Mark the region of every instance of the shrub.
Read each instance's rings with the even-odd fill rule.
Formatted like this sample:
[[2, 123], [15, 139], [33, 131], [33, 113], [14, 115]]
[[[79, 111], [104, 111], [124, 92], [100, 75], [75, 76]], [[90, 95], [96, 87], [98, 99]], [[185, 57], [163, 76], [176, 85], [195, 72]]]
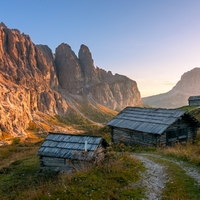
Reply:
[[12, 143], [12, 144], [16, 145], [14, 144], [19, 144], [21, 139], [17, 137], [18, 138], [13, 138]]

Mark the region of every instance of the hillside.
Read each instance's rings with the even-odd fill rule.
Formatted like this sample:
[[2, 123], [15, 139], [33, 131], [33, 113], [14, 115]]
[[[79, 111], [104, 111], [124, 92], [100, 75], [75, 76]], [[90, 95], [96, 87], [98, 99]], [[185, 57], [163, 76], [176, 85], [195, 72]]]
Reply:
[[[135, 106], [141, 105], [140, 93], [137, 87], [137, 83], [125, 76], [117, 74], [113, 75], [109, 70], [109, 72], [94, 66], [91, 52], [87, 46], [82, 44], [77, 57], [68, 44], [62, 43], [56, 48], [55, 55], [47, 45], [36, 45], [32, 42], [30, 37], [16, 29], [10, 29], [4, 24], [0, 22], [0, 116], [0, 136], [6, 134], [14, 137], [26, 135], [26, 129], [38, 129], [62, 131], [71, 131], [77, 124], [78, 126], [85, 125], [90, 126], [101, 124], [106, 122], [120, 110], [128, 105]], [[60, 122], [68, 123], [69, 127], [60, 125]]]
[[188, 98], [191, 96], [196, 96], [200, 95], [200, 68], [195, 68], [187, 72], [182, 75], [180, 80], [169, 92], [152, 96], [148, 97], [142, 98], [143, 103], [154, 107], [171, 108], [182, 107], [180, 106], [188, 105]]

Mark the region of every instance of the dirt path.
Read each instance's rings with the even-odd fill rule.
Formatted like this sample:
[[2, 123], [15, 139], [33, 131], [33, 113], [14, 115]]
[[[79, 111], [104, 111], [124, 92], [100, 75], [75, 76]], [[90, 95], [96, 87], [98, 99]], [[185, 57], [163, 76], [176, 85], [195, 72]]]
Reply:
[[182, 161], [179, 162], [168, 158], [165, 158], [159, 155], [151, 154], [142, 154], [144, 157], [145, 155], [148, 156], [159, 158], [163, 160], [165, 160], [176, 164], [184, 170], [187, 175], [197, 181], [197, 182], [200, 187], [200, 174], [196, 168], [191, 166], [187, 166], [189, 165]]
[[151, 160], [151, 157], [156, 158], [161, 160], [165, 160], [169, 162], [173, 163], [177, 165], [185, 171], [186, 175], [192, 178], [196, 181], [197, 181], [198, 186], [200, 187], [200, 174], [198, 170], [194, 167], [189, 165], [186, 163], [182, 161], [178, 162], [178, 161], [163, 157], [159, 155], [144, 153], [146, 154], [132, 154], [132, 156], [138, 158], [144, 165], [146, 169], [146, 171], [145, 172], [141, 174], [141, 180], [139, 184], [145, 187], [146, 187], [146, 199], [151, 200], [161, 200], [162, 198], [161, 194], [163, 189], [168, 181], [170, 181], [170, 177], [167, 174], [167, 166], [162, 165], [157, 163], [156, 162]]
[[146, 169], [146, 171], [145, 172], [141, 174], [142, 180], [141, 178], [140, 184], [145, 187], [146, 187], [146, 195], [147, 199], [152, 200], [160, 200], [162, 199], [161, 194], [162, 190], [165, 186], [165, 185], [168, 180], [168, 179], [167, 175], [165, 171], [165, 167], [157, 163], [156, 163], [142, 155], [132, 155], [135, 157], [139, 159], [144, 165]]

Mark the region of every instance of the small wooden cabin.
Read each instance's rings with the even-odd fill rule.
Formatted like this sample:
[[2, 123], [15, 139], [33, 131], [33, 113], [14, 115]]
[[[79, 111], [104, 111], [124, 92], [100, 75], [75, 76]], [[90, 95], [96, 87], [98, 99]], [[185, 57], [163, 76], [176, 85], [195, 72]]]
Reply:
[[198, 127], [200, 127], [200, 123], [192, 116], [185, 111], [176, 109], [149, 108], [127, 107], [122, 111], [110, 121], [106, 124], [111, 127], [111, 134], [112, 142], [117, 143], [121, 141], [122, 142], [128, 145], [140, 144], [149, 146], [166, 145], [170, 145], [174, 142], [178, 142], [187, 141], [195, 138], [197, 131]]
[[71, 172], [74, 170], [81, 170], [90, 166], [95, 163], [97, 163], [102, 160], [105, 156], [105, 150], [108, 144], [102, 137], [96, 136], [82, 135], [78, 135], [59, 133], [49, 133], [39, 149], [38, 152], [40, 163], [40, 169], [43, 170], [48, 169], [46, 170], [64, 171]]
[[200, 96], [190, 96], [188, 99], [188, 104], [191, 106], [200, 106]]

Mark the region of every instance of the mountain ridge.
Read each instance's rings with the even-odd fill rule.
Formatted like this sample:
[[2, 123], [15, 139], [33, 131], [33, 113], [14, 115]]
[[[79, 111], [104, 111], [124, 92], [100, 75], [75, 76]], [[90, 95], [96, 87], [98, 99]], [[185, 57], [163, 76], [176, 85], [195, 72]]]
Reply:
[[[0, 107], [0, 135], [5, 132], [13, 136], [27, 135], [25, 131], [29, 126], [30, 122], [34, 121], [38, 119], [37, 123], [44, 120], [39, 117], [43, 114], [52, 117], [59, 116], [59, 118], [69, 119], [70, 113], [74, 112], [78, 118], [80, 113], [82, 113], [82, 118], [86, 118], [91, 122], [99, 123], [98, 119], [95, 121], [94, 113], [98, 113], [101, 119], [101, 123], [107, 120], [107, 111], [110, 113], [115, 110], [120, 110], [127, 106], [142, 106], [141, 98], [136, 82], [125, 76], [117, 74], [113, 75], [112, 72], [104, 70], [94, 66], [92, 55], [88, 47], [84, 45], [81, 46], [77, 57], [69, 45], [64, 43], [60, 44], [56, 49], [55, 55], [47, 45], [36, 45], [32, 42], [30, 37], [16, 29], [8, 29], [5, 24], [0, 23], [0, 97], [1, 102]], [[69, 104], [73, 101], [73, 105]], [[84, 110], [84, 106], [88, 108]]]
[[180, 107], [183, 106], [188, 105], [188, 98], [191, 96], [196, 96], [200, 95], [200, 68], [195, 67], [191, 70], [184, 73], [181, 77], [181, 78], [173, 88], [169, 91], [165, 93], [160, 94], [142, 98], [142, 102], [151, 106], [155, 107], [174, 108]]

